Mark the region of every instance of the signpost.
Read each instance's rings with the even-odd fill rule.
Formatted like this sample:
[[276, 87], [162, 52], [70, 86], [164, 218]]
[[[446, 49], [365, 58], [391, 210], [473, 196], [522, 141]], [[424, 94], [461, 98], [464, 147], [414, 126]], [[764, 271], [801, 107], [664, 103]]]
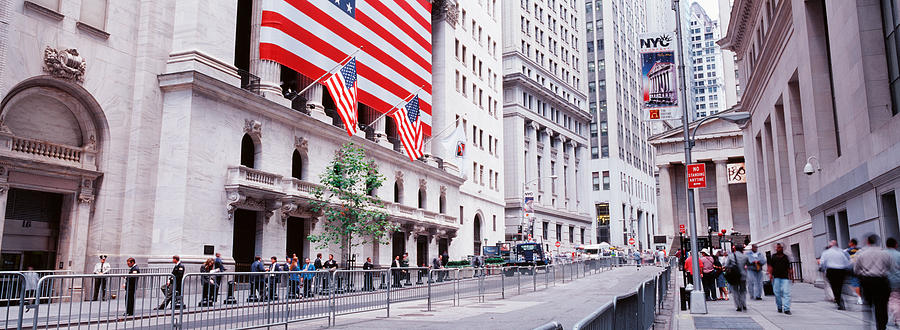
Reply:
[[706, 179], [705, 164], [701, 163], [697, 164], [691, 164], [687, 165], [688, 189], [702, 188], [706, 188]]
[[555, 245], [558, 249], [561, 245], [560, 241], [556, 241]]

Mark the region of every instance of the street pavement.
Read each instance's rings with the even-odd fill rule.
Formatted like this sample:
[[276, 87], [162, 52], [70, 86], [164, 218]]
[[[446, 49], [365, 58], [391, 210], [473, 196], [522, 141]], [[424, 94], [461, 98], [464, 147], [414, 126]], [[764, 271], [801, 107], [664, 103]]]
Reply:
[[[542, 285], [538, 282], [538, 291], [532, 292], [532, 283], [523, 283], [522, 295], [508, 294], [504, 300], [497, 294], [487, 295], [482, 303], [476, 298], [460, 299], [459, 306], [454, 306], [452, 301], [434, 302], [429, 312], [426, 301], [415, 301], [391, 305], [390, 318], [386, 317], [386, 311], [382, 310], [349, 315], [337, 316], [333, 328], [344, 329], [421, 329], [531, 329], [551, 321], [558, 321], [567, 329], [615, 297], [635, 290], [641, 282], [651, 278], [663, 270], [658, 267], [640, 267], [627, 266], [614, 269], [575, 280], [571, 282], [552, 284], [546, 289], [540, 289]], [[327, 320], [314, 320], [290, 324], [290, 328], [323, 328], [328, 327]]]
[[[693, 315], [688, 311], [681, 311], [680, 306], [676, 306], [676, 312], [673, 318], [673, 329], [681, 330], [688, 329], [809, 329], [827, 330], [854, 329], [870, 329], [874, 326], [867, 322], [862, 311], [862, 306], [856, 304], [856, 297], [844, 296], [848, 311], [838, 311], [835, 304], [826, 300], [824, 289], [816, 287], [808, 283], [793, 283], [792, 290], [791, 315], [787, 315], [777, 312], [774, 296], [764, 296], [761, 301], [753, 300], [748, 300], [748, 312], [736, 312], [732, 301], [721, 301], [707, 302], [708, 313], [704, 315]], [[677, 282], [681, 282], [680, 271]], [[889, 329], [898, 329], [889, 325]]]

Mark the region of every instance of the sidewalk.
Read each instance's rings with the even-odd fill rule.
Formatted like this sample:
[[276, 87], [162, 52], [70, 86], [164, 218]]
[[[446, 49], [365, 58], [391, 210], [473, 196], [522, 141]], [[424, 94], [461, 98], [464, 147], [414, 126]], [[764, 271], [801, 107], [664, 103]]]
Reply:
[[861, 310], [862, 306], [856, 304], [856, 299], [845, 295], [847, 311], [838, 311], [834, 303], [826, 301], [823, 289], [815, 287], [808, 283], [794, 283], [792, 287], [791, 311], [792, 315], [779, 314], [776, 309], [774, 296], [763, 296], [761, 301], [748, 299], [748, 312], [736, 312], [733, 301], [721, 301], [707, 302], [708, 313], [704, 315], [693, 315], [688, 311], [681, 311], [679, 305], [673, 318], [673, 329], [809, 329], [828, 330], [851, 329], [866, 329], [867, 323]]
[[[526, 293], [524, 289], [521, 295], [508, 295], [506, 299], [500, 299], [499, 295], [486, 296], [484, 302], [478, 302], [477, 298], [460, 300], [459, 306], [453, 306], [449, 301], [433, 304], [432, 311], [428, 311], [425, 301], [419, 301], [395, 304], [391, 304], [391, 318], [385, 318], [385, 310], [348, 315], [338, 316], [334, 328], [341, 329], [531, 329], [551, 321], [558, 321], [568, 330], [579, 321], [616, 296], [634, 290], [641, 282], [651, 278], [660, 272], [663, 268], [646, 266], [639, 269], [629, 266], [616, 268], [612, 270], [533, 292]], [[328, 324], [323, 320], [301, 322], [288, 325], [293, 329], [325, 328]]]

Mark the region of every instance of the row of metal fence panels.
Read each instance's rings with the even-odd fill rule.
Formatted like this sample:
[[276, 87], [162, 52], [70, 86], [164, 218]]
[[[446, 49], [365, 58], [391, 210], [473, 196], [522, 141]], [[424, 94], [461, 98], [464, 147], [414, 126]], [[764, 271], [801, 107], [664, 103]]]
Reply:
[[361, 312], [383, 310], [390, 316], [391, 303], [426, 300], [429, 311], [433, 303], [450, 301], [457, 306], [460, 299], [477, 298], [482, 301], [488, 296], [506, 296], [541, 290], [616, 266], [618, 261], [601, 259], [565, 264], [530, 267], [456, 268], [440, 269], [418, 268], [403, 268], [301, 272], [253, 273], [222, 272], [218, 273], [190, 273], [179, 279], [164, 273], [100, 275], [57, 273], [37, 277], [17, 272], [0, 272], [0, 310], [4, 328], [92, 327], [119, 328], [157, 327], [223, 329], [262, 327], [315, 319], [327, 319], [331, 325], [337, 316]]
[[656, 315], [663, 307], [663, 301], [668, 291], [671, 278], [671, 271], [674, 266], [671, 261], [665, 269], [655, 277], [642, 283], [634, 290], [628, 293], [618, 296], [612, 301], [605, 304], [576, 324], [572, 329], [579, 330], [583, 329], [590, 330], [637, 329], [649, 329], [653, 324]]

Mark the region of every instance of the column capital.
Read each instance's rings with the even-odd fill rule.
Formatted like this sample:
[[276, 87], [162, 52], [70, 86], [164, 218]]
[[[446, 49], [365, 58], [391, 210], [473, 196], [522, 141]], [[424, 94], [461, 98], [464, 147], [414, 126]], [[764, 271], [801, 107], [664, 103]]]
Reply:
[[727, 163], [728, 159], [726, 158], [714, 158], [713, 161], [716, 164], [722, 164]]
[[661, 169], [667, 169], [673, 166], [671, 165], [673, 164], [667, 163], [663, 164], [656, 165], [656, 166]]

